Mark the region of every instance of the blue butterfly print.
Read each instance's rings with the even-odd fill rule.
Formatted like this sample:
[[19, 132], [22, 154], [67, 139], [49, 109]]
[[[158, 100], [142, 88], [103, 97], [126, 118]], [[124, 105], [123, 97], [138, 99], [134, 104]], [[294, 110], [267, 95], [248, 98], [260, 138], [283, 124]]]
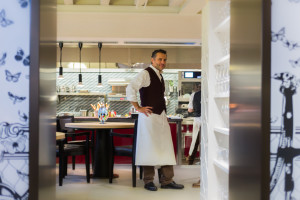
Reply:
[[24, 55], [24, 51], [20, 48], [19, 48], [16, 55], [15, 54], [15, 58], [17, 61], [21, 61], [22, 60]]
[[276, 33], [272, 31], [271, 35], [272, 41], [273, 42], [277, 42], [278, 40], [281, 41], [285, 38], [285, 29], [284, 27], [282, 28]]
[[30, 64], [30, 56], [27, 56], [23, 61], [23, 65], [25, 66], [29, 66]]
[[21, 102], [25, 100], [27, 98], [25, 97], [20, 97], [11, 93], [12, 92], [8, 92], [9, 99], [10, 98], [13, 102], [13, 104], [16, 104], [17, 102]]
[[6, 19], [6, 14], [4, 9], [2, 9], [0, 13], [0, 23], [2, 27], [7, 27], [9, 25], [13, 24], [13, 21], [8, 19]]
[[20, 111], [18, 111], [19, 116], [21, 121], [26, 122], [28, 121], [28, 115], [27, 115], [24, 113]]
[[21, 72], [17, 73], [13, 75], [10, 71], [6, 70], [5, 69], [6, 76], [6, 80], [10, 82], [13, 81], [14, 82], [18, 82], [19, 78], [21, 74]]
[[283, 46], [288, 48], [289, 50], [293, 50], [298, 47], [300, 47], [300, 45], [296, 42], [291, 41], [284, 39], [283, 42]]
[[24, 53], [23, 49], [19, 48], [16, 55], [15, 56], [15, 60], [18, 61], [22, 61], [23, 59], [23, 63], [24, 66], [29, 66], [30, 64], [30, 55], [25, 58], [24, 61], [23, 58], [24, 54]]
[[289, 61], [293, 68], [300, 67], [300, 58], [297, 60], [289, 60]]
[[6, 53], [3, 53], [2, 57], [0, 59], [0, 66], [4, 65], [5, 64], [5, 60], [7, 55]]
[[26, 8], [28, 5], [28, 0], [19, 0], [19, 4], [20, 4], [22, 8]]

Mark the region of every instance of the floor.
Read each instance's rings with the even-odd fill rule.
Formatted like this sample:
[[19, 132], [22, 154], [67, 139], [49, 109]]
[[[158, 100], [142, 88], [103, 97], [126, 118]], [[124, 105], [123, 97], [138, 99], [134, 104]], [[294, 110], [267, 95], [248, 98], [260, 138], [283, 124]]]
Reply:
[[[160, 189], [154, 192], [148, 191], [143, 188], [144, 185], [142, 180], [137, 179], [137, 187], [133, 188], [131, 185], [131, 165], [115, 165], [114, 173], [119, 174], [119, 178], [113, 180], [112, 184], [108, 184], [108, 179], [92, 179], [90, 184], [86, 183], [84, 165], [77, 163], [75, 172], [71, 169], [69, 164], [68, 175], [63, 182], [63, 186], [59, 187], [57, 177], [56, 192], [56, 200], [100, 200], [141, 200], [139, 199], [148, 200], [161, 200], [165, 199], [180, 200], [186, 199], [193, 200], [200, 200], [200, 188], [192, 188], [192, 184], [199, 180], [200, 172], [200, 165], [188, 165], [174, 166], [175, 175], [174, 179], [177, 183], [184, 184], [185, 188], [182, 190]], [[159, 186], [157, 177], [156, 175], [154, 182], [157, 186]], [[58, 178], [58, 166], [56, 172]]]

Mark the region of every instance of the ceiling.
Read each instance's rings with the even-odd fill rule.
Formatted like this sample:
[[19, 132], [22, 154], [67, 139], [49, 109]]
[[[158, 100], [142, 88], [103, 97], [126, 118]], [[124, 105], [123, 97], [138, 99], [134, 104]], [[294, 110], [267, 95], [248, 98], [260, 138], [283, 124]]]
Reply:
[[[201, 11], [207, 0], [57, 0], [57, 40], [64, 42], [64, 62], [71, 62], [77, 61], [77, 54], [78, 41], [82, 41], [84, 48], [88, 47], [89, 54], [83, 55], [83, 62], [97, 63], [97, 44], [100, 40], [103, 44], [103, 53], [102, 62], [125, 63], [129, 65], [133, 63], [149, 61], [149, 55], [153, 49], [160, 48], [168, 48], [168, 60], [171, 67], [175, 69], [178, 63], [186, 68], [194, 67], [199, 68], [201, 60], [199, 59], [201, 50]], [[136, 51], [135, 53], [129, 53]]]
[[204, 0], [57, 0], [58, 6], [66, 6], [71, 5], [74, 7], [71, 9], [91, 9], [89, 6], [93, 6], [92, 9], [96, 9], [100, 10], [102, 12], [117, 12], [121, 13], [123, 12], [146, 13], [164, 13], [164, 14], [168, 13], [187, 14], [191, 15], [192, 14], [201, 14], [201, 10], [206, 1]]

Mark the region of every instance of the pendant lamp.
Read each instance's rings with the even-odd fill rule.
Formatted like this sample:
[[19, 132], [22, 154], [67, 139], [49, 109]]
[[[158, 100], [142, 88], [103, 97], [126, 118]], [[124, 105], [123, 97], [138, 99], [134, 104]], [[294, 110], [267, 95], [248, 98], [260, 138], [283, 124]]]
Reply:
[[78, 44], [80, 52], [79, 51], [80, 55], [79, 53], [80, 59], [80, 68], [79, 79], [78, 86], [80, 87], [84, 86], [82, 82], [81, 66], [81, 56], [82, 42], [79, 42]]
[[102, 43], [100, 42], [98, 43], [99, 55], [99, 70], [98, 79], [98, 83], [97, 87], [103, 87], [102, 82], [102, 78], [100, 74], [101, 60], [101, 55]]
[[60, 54], [60, 61], [59, 74], [58, 79], [64, 79], [63, 74], [62, 59], [62, 54], [63, 42], [59, 42]]

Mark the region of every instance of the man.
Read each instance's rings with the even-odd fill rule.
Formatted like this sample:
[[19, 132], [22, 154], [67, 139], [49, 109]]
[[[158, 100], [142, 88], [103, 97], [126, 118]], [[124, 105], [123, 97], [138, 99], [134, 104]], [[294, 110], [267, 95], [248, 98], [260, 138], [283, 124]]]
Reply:
[[[194, 161], [196, 155], [200, 140], [201, 116], [201, 89], [200, 91], [193, 93], [192, 94], [190, 98], [188, 108], [188, 112], [194, 112], [194, 115], [193, 132], [191, 145], [189, 151], [189, 155], [187, 159], [189, 165], [192, 165]], [[193, 187], [198, 188], [200, 187], [200, 178], [199, 181], [193, 184]]]
[[198, 91], [193, 93], [192, 93], [189, 100], [188, 108], [188, 112], [194, 112], [193, 132], [192, 136], [192, 140], [189, 151], [189, 155], [187, 158], [188, 164], [191, 165], [195, 162], [194, 161], [197, 151], [199, 143], [199, 134], [201, 126], [201, 90]]
[[[161, 74], [166, 65], [167, 58], [167, 54], [165, 50], [160, 49], [153, 52], [151, 58], [151, 65], [147, 68], [139, 73], [131, 83], [127, 86], [126, 90], [127, 98], [138, 112], [140, 113], [138, 119], [137, 135], [136, 154], [136, 165], [143, 166], [144, 172], [144, 181], [145, 185], [144, 188], [151, 191], [155, 191], [158, 189], [153, 182], [155, 173], [154, 168], [161, 166], [160, 170], [161, 174], [160, 178], [161, 188], [166, 189], [182, 189], [185, 187], [180, 184], [176, 184], [173, 180], [174, 173], [173, 171], [173, 167], [176, 163], [170, 129], [166, 114], [166, 107], [164, 97], [164, 80]], [[138, 90], [140, 94], [141, 105], [138, 104], [137, 95]]]

